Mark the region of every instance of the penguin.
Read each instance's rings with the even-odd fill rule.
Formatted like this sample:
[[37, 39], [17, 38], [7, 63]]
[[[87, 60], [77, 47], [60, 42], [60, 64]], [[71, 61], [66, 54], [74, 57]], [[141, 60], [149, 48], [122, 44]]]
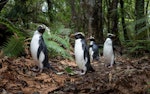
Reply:
[[54, 70], [54, 69], [50, 64], [48, 60], [48, 51], [42, 35], [43, 35], [44, 31], [45, 33], [45, 27], [46, 29], [45, 25], [39, 25], [37, 30], [35, 31], [30, 44], [30, 49], [32, 57], [36, 62], [38, 66], [38, 70], [34, 70], [37, 71], [42, 72], [43, 68], [46, 68]]
[[109, 34], [108, 32], [107, 37], [104, 43], [103, 52], [104, 59], [106, 63], [110, 64], [110, 67], [114, 67], [113, 66], [115, 62], [114, 57], [115, 57], [114, 54], [113, 47], [113, 43], [112, 38], [116, 36], [115, 35], [110, 33]]
[[90, 40], [89, 51], [91, 63], [94, 59], [95, 60], [99, 61], [99, 47], [95, 42], [95, 38], [91, 36], [89, 37], [91, 38], [87, 38]]
[[92, 67], [90, 63], [90, 58], [89, 54], [88, 47], [85, 40], [85, 36], [82, 32], [78, 32], [72, 35], [75, 37], [75, 42], [74, 49], [75, 59], [76, 63], [80, 70], [81, 70], [80, 75], [84, 75], [85, 74], [89, 71], [94, 72], [95, 71]]

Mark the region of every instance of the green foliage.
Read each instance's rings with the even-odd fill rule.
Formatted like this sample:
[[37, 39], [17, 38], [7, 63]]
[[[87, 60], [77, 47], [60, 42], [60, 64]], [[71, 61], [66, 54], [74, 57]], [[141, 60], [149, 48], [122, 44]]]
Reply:
[[74, 74], [73, 70], [69, 67], [66, 67], [65, 70], [68, 74], [73, 75], [74, 75]]
[[148, 21], [147, 24], [147, 25], [144, 26], [136, 31], [135, 28], [136, 24], [140, 24], [146, 21], [148, 20], [147, 19], [149, 18], [145, 17], [144, 17], [140, 19], [135, 21], [130, 22], [126, 27], [128, 31], [128, 35], [131, 40], [135, 40], [138, 39], [136, 40], [141, 39], [145, 39], [149, 37], [149, 33], [148, 33], [150, 28], [150, 24], [148, 24]]
[[7, 26], [7, 28], [11, 31], [9, 32], [16, 33], [18, 35], [23, 35], [23, 33], [21, 33], [19, 29], [12, 23], [10, 23], [12, 22], [7, 19], [2, 17], [0, 17], [0, 23], [6, 26]]
[[24, 37], [23, 33], [21, 33], [19, 29], [13, 24], [8, 20], [6, 18], [0, 17], [0, 23], [6, 26], [7, 26], [7, 27], [9, 31], [10, 32], [14, 34], [15, 35], [13, 35], [9, 38], [8, 39], [6, 43], [1, 47], [3, 49], [4, 53], [5, 54], [9, 56], [13, 56], [14, 57], [19, 55], [24, 51], [23, 46], [24, 41], [25, 37]]
[[[123, 43], [128, 50], [127, 51], [129, 52], [126, 52], [130, 55], [135, 57], [145, 55], [143, 54], [148, 53], [150, 52], [150, 48], [149, 33], [150, 26], [148, 22], [147, 23], [148, 18], [149, 17], [144, 17], [140, 19], [133, 21], [135, 20], [129, 20], [125, 21], [129, 23], [128, 24], [126, 27], [127, 31], [128, 31], [129, 41], [127, 41], [124, 43]], [[135, 28], [137, 24], [141, 24], [145, 22], [147, 22], [146, 25], [141, 28], [140, 28], [137, 30], [135, 30]]]
[[[17, 48], [17, 44], [19, 47], [19, 41], [21, 45], [25, 36], [21, 31], [23, 31], [20, 29], [24, 29], [26, 31], [31, 31], [35, 30], [36, 27], [37, 29], [37, 24], [44, 24], [51, 27], [51, 33], [49, 36], [46, 32], [44, 35], [44, 38], [52, 57], [58, 56], [56, 55], [62, 56], [65, 58], [70, 58], [71, 56], [69, 55], [70, 45], [69, 41], [70, 41], [69, 35], [71, 31], [69, 28], [74, 28], [77, 30], [82, 31], [87, 33], [88, 29], [87, 21], [88, 19], [87, 15], [92, 12], [96, 13], [96, 10], [89, 12], [88, 8], [86, 4], [80, 0], [75, 0], [74, 3], [74, 11], [72, 8], [71, 1], [65, 0], [53, 0], [49, 9], [48, 12], [42, 12], [41, 8], [42, 4], [46, 0], [28, 0], [24, 1], [16, 0], [9, 0], [9, 1], [2, 10], [0, 16], [4, 16], [0, 18], [0, 24], [6, 25], [8, 29], [7, 32], [11, 32], [12, 34], [17, 35], [10, 38], [9, 38], [7, 42], [3, 48], [11, 48], [12, 44], [15, 45], [15, 49]], [[124, 8], [123, 8], [127, 33], [129, 38], [129, 42], [124, 43], [124, 36], [122, 30], [123, 32], [121, 21], [121, 11], [118, 11], [119, 16], [117, 17], [120, 19], [118, 23], [119, 23], [118, 34], [115, 36], [119, 36], [119, 38], [122, 44], [125, 44], [126, 47], [129, 48], [129, 53], [134, 53], [138, 51], [139, 51], [139, 49], [143, 51], [149, 49], [148, 39], [150, 39], [150, 33], [149, 14], [145, 15], [146, 17], [140, 18], [135, 21], [136, 17], [135, 12], [135, 7], [136, 5], [135, 0], [124, 0]], [[111, 20], [107, 17], [111, 15], [107, 12], [109, 7], [107, 3], [109, 2], [107, 0], [103, 2], [102, 6], [103, 10], [103, 14], [102, 12], [104, 18], [103, 25], [103, 34], [105, 35], [106, 32], [108, 32], [108, 22]], [[136, 24], [140, 24], [144, 22], [147, 24], [135, 31]], [[145, 7], [145, 12], [148, 10], [150, 9], [149, 5], [147, 9]], [[76, 19], [71, 22], [71, 18]], [[145, 3], [146, 6], [146, 1], [148, 4], [148, 0], [146, 0]], [[9, 52], [6, 49], [5, 52]], [[15, 42], [13, 41], [18, 41], [14, 44]], [[10, 50], [9, 54], [12, 52]], [[93, 32], [95, 31], [94, 27]], [[120, 6], [118, 6], [119, 10]], [[10, 21], [8, 19], [12, 19]], [[72, 24], [73, 21], [74, 24]], [[112, 10], [115, 11], [117, 10]], [[13, 20], [13, 25], [12, 22]], [[95, 22], [93, 25], [94, 26]]]
[[46, 32], [44, 35], [44, 39], [49, 51], [50, 51], [50, 55], [51, 57], [62, 56], [63, 58], [67, 58], [72, 60], [72, 58], [69, 53], [70, 49], [69, 37], [67, 36], [63, 37], [61, 34], [54, 32], [56, 33], [52, 33], [52, 31], [50, 35]]
[[127, 42], [126, 41], [126, 45], [125, 45], [128, 49], [128, 54], [129, 54], [136, 57], [137, 56], [141, 56], [145, 54], [146, 53], [150, 53], [150, 41], [148, 40], [136, 40]]
[[20, 55], [24, 50], [23, 43], [24, 45], [24, 39], [25, 38], [21, 37], [12, 36], [12, 38], [11, 36], [5, 44], [4, 44], [2, 48], [3, 48], [4, 54], [11, 57], [15, 57]]
[[62, 47], [64, 47], [66, 49], [70, 49], [70, 45], [68, 40], [69, 40], [67, 36], [65, 39], [60, 36], [55, 34], [51, 34], [50, 36], [51, 37], [47, 39], [53, 41], [57, 42], [57, 43], [62, 45]]

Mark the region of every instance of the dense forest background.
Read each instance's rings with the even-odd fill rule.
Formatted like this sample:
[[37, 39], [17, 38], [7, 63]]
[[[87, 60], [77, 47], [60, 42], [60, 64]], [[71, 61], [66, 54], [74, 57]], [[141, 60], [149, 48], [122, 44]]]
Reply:
[[126, 53], [134, 55], [132, 56], [137, 56], [141, 55], [145, 53], [149, 53], [150, 45], [150, 11], [149, 0], [91, 0], [58, 0], [60, 1], [52, 0], [1, 0], [0, 3], [0, 31], [0, 44], [4, 50], [4, 53], [11, 56], [17, 56], [23, 53], [24, 46], [32, 35], [36, 29], [38, 24], [44, 24], [50, 28], [51, 35], [45, 34], [45, 39], [48, 38], [46, 41], [47, 45], [52, 45], [47, 47], [55, 54], [60, 53], [64, 58], [68, 58], [69, 56], [68, 52], [65, 51], [70, 50], [70, 45], [69, 40], [70, 42], [69, 34], [76, 32], [84, 32], [88, 38], [91, 35], [95, 37], [98, 44], [103, 45], [105, 39], [108, 32], [113, 33], [118, 36], [117, 37], [114, 42], [114, 45], [120, 47], [121, 49], [125, 48], [126, 49], [121, 51]]
[[[0, 93], [3, 94], [149, 94], [150, 92], [150, 0], [0, 0]], [[83, 32], [87, 40], [91, 35], [96, 38], [96, 42], [100, 48], [100, 61], [94, 61], [90, 63], [95, 70], [95, 72], [85, 74], [83, 76], [75, 74], [74, 71], [79, 70], [74, 60], [74, 54], [73, 50], [74, 44], [74, 39], [69, 36], [76, 32]], [[58, 72], [57, 74], [49, 70], [45, 70], [41, 73], [35, 72], [31, 70], [36, 66], [31, 56], [29, 48], [30, 46], [30, 42], [34, 32], [40, 24], [46, 24], [46, 31], [43, 35], [43, 37], [49, 52], [49, 60], [51, 64]], [[105, 64], [104, 59], [102, 55], [103, 45], [107, 35], [107, 33], [112, 33], [116, 35], [115, 39], [113, 40], [115, 56], [115, 60], [116, 64], [111, 68], [106, 67]], [[89, 43], [88, 39], [87, 41], [88, 45]]]

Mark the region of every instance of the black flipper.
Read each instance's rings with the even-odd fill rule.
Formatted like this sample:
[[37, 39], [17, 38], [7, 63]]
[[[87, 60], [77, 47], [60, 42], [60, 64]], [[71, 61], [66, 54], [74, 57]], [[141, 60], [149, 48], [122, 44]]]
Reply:
[[97, 44], [96, 46], [95, 42], [92, 47], [93, 51], [94, 51], [93, 58], [94, 59], [99, 60], [99, 48]]
[[40, 45], [38, 51], [37, 56], [39, 60], [39, 56], [41, 52], [43, 52], [45, 56], [45, 58], [42, 63], [43, 63], [44, 67], [45, 68], [52, 69], [50, 70], [56, 71], [50, 64], [48, 60], [48, 51], [43, 38], [44, 37], [40, 36], [39, 45]]
[[88, 58], [87, 59], [86, 66], [87, 67], [87, 71], [91, 71], [94, 72], [95, 71], [92, 67], [90, 63], [90, 57], [88, 49], [88, 45], [87, 47], [86, 43], [84, 39], [81, 40], [82, 43], [82, 47], [84, 51], [84, 59]]

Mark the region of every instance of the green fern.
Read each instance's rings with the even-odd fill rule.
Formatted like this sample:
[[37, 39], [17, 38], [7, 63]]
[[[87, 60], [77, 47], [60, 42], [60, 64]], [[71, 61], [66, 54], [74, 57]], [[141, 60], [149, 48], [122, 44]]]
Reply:
[[51, 41], [47, 40], [48, 41], [45, 41], [49, 51], [53, 53], [50, 54], [53, 56], [60, 55], [58, 56], [63, 56], [65, 58], [72, 59], [72, 58], [68, 52], [56, 42], [55, 41]]
[[22, 31], [21, 33], [20, 30], [12, 23], [10, 23], [12, 22], [7, 19], [2, 17], [0, 17], [0, 23], [6, 26], [8, 27], [6, 28], [10, 29], [10, 32], [16, 33], [18, 35], [23, 35]]
[[9, 38], [7, 42], [2, 46], [4, 47], [2, 47], [5, 55], [12, 57], [19, 56], [24, 50], [23, 43], [24, 45], [24, 38], [22, 37], [18, 38], [14, 36], [13, 36]]
[[5, 44], [1, 47], [4, 52], [5, 55], [10, 56], [14, 56], [12, 57], [19, 56], [24, 50], [23, 46], [25, 37], [24, 36], [22, 32], [13, 24], [7, 19], [2, 17], [0, 17], [0, 23], [6, 26], [8, 27], [6, 28], [10, 29], [8, 31], [13, 33], [15, 35], [13, 35], [9, 38], [8, 39], [6, 43], [3, 43]]
[[66, 58], [72, 60], [73, 60], [70, 54], [69, 55], [70, 47], [70, 46], [68, 34], [66, 35], [63, 34], [63, 36], [61, 32], [60, 34], [60, 30], [64, 29], [64, 26], [63, 28], [61, 24], [59, 27], [58, 25], [56, 29], [55, 27], [53, 28], [52, 26], [51, 30], [51, 34], [48, 34], [48, 32], [45, 32], [43, 38], [44, 36], [44, 39], [49, 51], [50, 51], [51, 55], [49, 55], [53, 57], [58, 56], [63, 56], [61, 57]]
[[136, 56], [136, 55], [139, 56], [144, 54], [144, 52], [149, 53], [150, 51], [150, 41], [148, 40], [133, 40], [135, 41], [131, 41], [126, 43], [126, 47], [128, 48], [128, 54]]
[[64, 48], [69, 49], [70, 47], [69, 40], [66, 36], [66, 38], [61, 38], [61, 36], [55, 34], [51, 34], [48, 38], [48, 36], [45, 36], [49, 39], [48, 40], [54, 41], [62, 45]]
[[149, 37], [149, 33], [147, 32], [149, 32], [150, 24], [147, 23], [147, 25], [142, 27], [143, 28], [138, 29], [140, 30], [135, 31], [135, 28], [136, 24], [140, 24], [144, 22], [148, 22], [147, 21], [148, 18], [146, 17], [144, 17], [140, 19], [135, 21], [130, 21], [129, 23], [126, 27], [128, 31], [128, 36], [132, 39], [136, 39], [136, 40], [145, 38], [145, 39]]

